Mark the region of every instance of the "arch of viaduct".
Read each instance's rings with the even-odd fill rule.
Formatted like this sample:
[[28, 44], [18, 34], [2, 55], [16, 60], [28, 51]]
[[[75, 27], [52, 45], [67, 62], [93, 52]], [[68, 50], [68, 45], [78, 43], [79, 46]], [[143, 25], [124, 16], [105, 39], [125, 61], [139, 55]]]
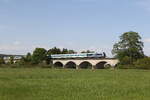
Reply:
[[118, 59], [111, 59], [107, 58], [105, 59], [55, 59], [53, 60], [53, 64], [55, 67], [68, 68], [81, 69], [79, 68], [83, 69], [81, 68], [85, 69], [87, 68], [94, 69], [101, 69], [105, 68], [106, 64], [107, 65], [114, 67], [115, 67], [115, 65], [119, 62]]

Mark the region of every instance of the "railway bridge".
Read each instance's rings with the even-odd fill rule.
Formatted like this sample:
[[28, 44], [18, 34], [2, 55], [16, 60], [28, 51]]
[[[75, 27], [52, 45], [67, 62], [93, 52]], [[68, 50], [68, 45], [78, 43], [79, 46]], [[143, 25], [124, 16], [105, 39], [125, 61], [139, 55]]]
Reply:
[[90, 58], [86, 59], [88, 58], [84, 59], [86, 58], [75, 59], [71, 58], [73, 59], [53, 59], [53, 65], [56, 67], [62, 68], [66, 68], [81, 69], [89, 69], [87, 68], [92, 69], [104, 69], [106, 65], [113, 67], [115, 67], [115, 65], [119, 62], [118, 59], [110, 58]]

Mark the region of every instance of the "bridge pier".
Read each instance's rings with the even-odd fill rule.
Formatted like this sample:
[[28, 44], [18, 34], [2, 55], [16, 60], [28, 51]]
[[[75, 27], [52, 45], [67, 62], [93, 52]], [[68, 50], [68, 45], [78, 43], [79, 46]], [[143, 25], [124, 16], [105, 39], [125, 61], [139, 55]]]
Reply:
[[92, 65], [92, 70], [96, 69], [95, 68], [95, 65]]
[[65, 65], [63, 65], [63, 69], [65, 69]]
[[79, 69], [79, 65], [76, 65], [76, 69], [78, 70]]

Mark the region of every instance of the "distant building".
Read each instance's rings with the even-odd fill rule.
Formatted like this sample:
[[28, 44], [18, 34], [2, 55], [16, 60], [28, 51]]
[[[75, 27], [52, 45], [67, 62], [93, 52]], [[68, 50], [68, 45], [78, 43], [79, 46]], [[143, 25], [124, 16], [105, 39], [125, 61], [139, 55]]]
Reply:
[[10, 57], [3, 57], [4, 60], [6, 64], [10, 62]]
[[[9, 63], [10, 63], [11, 56], [4, 56], [3, 58], [6, 64]], [[13, 62], [15, 63], [19, 61], [20, 61], [23, 56], [12, 56], [14, 57], [13, 60], [14, 58]]]

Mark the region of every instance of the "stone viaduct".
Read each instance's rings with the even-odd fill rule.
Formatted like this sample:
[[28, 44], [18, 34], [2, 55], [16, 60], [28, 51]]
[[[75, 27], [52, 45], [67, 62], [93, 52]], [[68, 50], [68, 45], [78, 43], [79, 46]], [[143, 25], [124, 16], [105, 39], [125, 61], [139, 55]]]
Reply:
[[53, 59], [53, 64], [55, 67], [66, 68], [82, 69], [89, 69], [87, 68], [92, 69], [104, 69], [106, 65], [113, 67], [115, 67], [115, 65], [119, 62], [118, 59], [110, 58], [100, 58], [98, 59]]

